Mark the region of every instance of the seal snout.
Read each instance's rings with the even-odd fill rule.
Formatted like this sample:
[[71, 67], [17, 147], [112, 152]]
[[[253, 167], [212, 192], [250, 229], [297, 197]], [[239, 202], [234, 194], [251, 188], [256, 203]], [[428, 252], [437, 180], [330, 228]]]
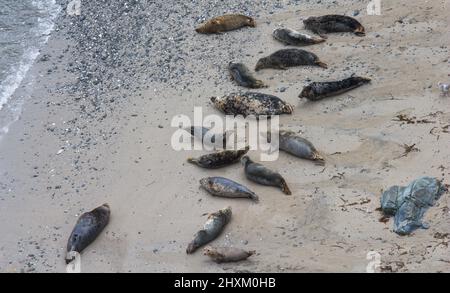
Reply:
[[68, 254], [65, 259], [66, 266], [67, 265], [71, 263], [71, 262], [75, 260], [75, 257]]
[[299, 95], [298, 97], [301, 99], [304, 98], [309, 98], [311, 96], [312, 90], [311, 86], [306, 86]]
[[199, 184], [200, 182], [201, 187], [205, 187], [209, 185], [210, 181], [210, 178], [208, 177], [206, 178], [204, 178], [200, 179]]
[[211, 246], [206, 246], [203, 250], [203, 254], [206, 255], [210, 255], [212, 253], [212, 249], [213, 250]]
[[186, 251], [187, 254], [191, 254], [198, 248], [194, 243], [190, 243], [187, 248]]

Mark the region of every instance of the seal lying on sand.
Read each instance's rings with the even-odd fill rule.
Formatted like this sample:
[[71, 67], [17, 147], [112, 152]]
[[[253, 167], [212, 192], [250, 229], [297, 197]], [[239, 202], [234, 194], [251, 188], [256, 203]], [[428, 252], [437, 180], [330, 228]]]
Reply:
[[371, 81], [371, 79], [363, 77], [354, 76], [343, 80], [328, 82], [314, 82], [304, 88], [298, 98], [306, 98], [311, 101], [316, 101], [328, 97], [339, 95], [346, 92], [361, 86]]
[[251, 74], [249, 70], [244, 64], [240, 63], [230, 63], [228, 67], [230, 73], [232, 78], [238, 85], [249, 88], [259, 88], [268, 87], [260, 80], [255, 79]]
[[249, 148], [248, 147], [243, 150], [233, 151], [226, 150], [221, 152], [214, 153], [201, 156], [198, 158], [188, 158], [187, 161], [191, 163], [199, 166], [205, 168], [213, 169], [218, 168], [232, 164], [238, 162], [242, 156], [248, 152]]
[[244, 165], [246, 177], [250, 180], [263, 185], [280, 187], [283, 192], [288, 195], [292, 194], [286, 183], [284, 179], [280, 174], [269, 169], [260, 164], [253, 162], [248, 156], [244, 156], [241, 160]]
[[327, 68], [327, 64], [324, 63], [319, 60], [318, 56], [313, 53], [300, 49], [283, 49], [275, 52], [267, 57], [262, 58], [256, 63], [255, 71], [268, 68], [279, 69], [285, 70], [289, 67], [302, 66], [300, 65], [311, 66], [318, 66], [323, 68]]
[[239, 248], [229, 247], [214, 247], [208, 246], [203, 249], [204, 255], [208, 256], [217, 263], [234, 262], [245, 260], [249, 257], [256, 253], [256, 251], [247, 251]]
[[279, 136], [279, 149], [289, 153], [297, 157], [310, 160], [315, 161], [322, 166], [324, 163], [324, 159], [315, 148], [312, 143], [305, 139], [299, 136], [295, 133], [291, 131], [280, 131]]
[[274, 38], [275, 39], [287, 45], [298, 46], [304, 46], [316, 44], [320, 43], [325, 42], [325, 39], [321, 38], [316, 38], [312, 36], [287, 28], [279, 28], [274, 30], [272, 34]]
[[251, 92], [245, 93], [234, 93], [221, 97], [212, 97], [211, 100], [215, 107], [228, 115], [242, 115], [244, 116], [253, 115], [257, 116], [262, 115], [269, 115], [292, 114], [294, 108], [276, 96], [261, 93]]
[[359, 36], [365, 36], [365, 29], [357, 20], [353, 18], [348, 16], [338, 15], [324, 15], [326, 16], [314, 17], [310, 17], [303, 21], [305, 28], [319, 35], [323, 38], [326, 38], [325, 33], [342, 32], [352, 32]]
[[108, 224], [110, 216], [110, 209], [108, 204], [105, 204], [89, 212], [82, 214], [79, 218], [69, 238], [67, 245], [67, 251], [66, 262], [67, 264], [74, 260], [75, 256], [71, 255], [71, 252], [75, 252], [80, 253], [89, 245], [94, 241], [106, 226]]
[[231, 207], [227, 207], [209, 215], [208, 219], [204, 225], [203, 229], [199, 231], [194, 235], [194, 239], [190, 242], [186, 250], [186, 254], [190, 254], [194, 252], [200, 247], [210, 242], [220, 235], [224, 228], [230, 220], [232, 214]]
[[248, 198], [253, 200], [258, 201], [258, 196], [252, 191], [246, 187], [238, 183], [226, 178], [220, 177], [208, 177], [200, 180], [200, 184], [202, 188], [203, 188], [207, 191], [212, 195], [221, 197], [236, 198]]
[[220, 16], [209, 20], [202, 24], [197, 28], [196, 27], [196, 32], [206, 34], [219, 33], [234, 30], [241, 28], [245, 26], [254, 27], [256, 26], [255, 20], [252, 18], [244, 15], [238, 14], [229, 14], [227, 15]]

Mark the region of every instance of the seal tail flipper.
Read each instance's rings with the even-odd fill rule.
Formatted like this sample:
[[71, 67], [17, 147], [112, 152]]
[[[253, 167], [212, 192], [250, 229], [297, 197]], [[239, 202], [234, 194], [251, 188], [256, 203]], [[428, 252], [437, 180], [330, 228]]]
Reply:
[[366, 35], [365, 32], [365, 30], [363, 26], [359, 26], [354, 32], [356, 35], [362, 37]]
[[250, 250], [252, 251], [247, 251], [248, 256], [252, 256], [252, 255], [256, 254], [256, 250]]
[[259, 198], [255, 193], [251, 193], [249, 196], [249, 198], [255, 201], [255, 202], [259, 202]]
[[325, 158], [317, 152], [314, 152], [313, 156], [313, 160], [315, 161], [317, 165], [321, 165], [321, 166], [325, 165]]
[[267, 88], [268, 86], [264, 84], [265, 83], [260, 80], [256, 80], [254, 86], [254, 88]]
[[316, 61], [316, 65], [323, 68], [327, 69], [328, 67], [329, 66], [325, 63], [320, 61]]
[[326, 39], [321, 37], [322, 38], [314, 38], [314, 44], [318, 44], [321, 43], [326, 42]]
[[284, 113], [288, 114], [292, 114], [294, 109], [295, 108], [291, 105], [289, 104], [285, 104], [287, 105], [284, 105], [283, 110]]
[[314, 29], [313, 32], [323, 39], [326, 39], [324, 40], [328, 39], [328, 36], [326, 35], [326, 31], [319, 29]]
[[366, 83], [370, 83], [371, 81], [371, 79], [366, 77], [358, 77], [361, 83], [365, 84]]
[[198, 162], [198, 159], [194, 158], [189, 158], [188, 157], [187, 162], [194, 164], [196, 164], [197, 166]]
[[289, 188], [286, 182], [285, 181], [284, 179], [281, 183], [281, 188], [284, 194], [285, 193], [287, 195], [291, 195], [292, 193]]

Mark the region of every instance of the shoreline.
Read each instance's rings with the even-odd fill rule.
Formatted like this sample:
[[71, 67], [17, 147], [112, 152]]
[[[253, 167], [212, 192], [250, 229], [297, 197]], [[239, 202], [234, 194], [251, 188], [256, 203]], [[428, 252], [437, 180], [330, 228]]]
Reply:
[[[0, 166], [4, 166], [0, 188], [0, 231], [4, 240], [0, 245], [0, 272], [65, 272], [65, 243], [79, 215], [107, 201], [112, 209], [111, 221], [103, 234], [82, 253], [82, 272], [364, 272], [368, 263], [367, 253], [372, 250], [380, 252], [385, 270], [416, 272], [450, 271], [445, 261], [449, 251], [434, 235], [446, 232], [450, 221], [448, 192], [424, 216], [431, 226], [430, 230], [418, 230], [410, 237], [401, 237], [392, 232], [392, 220], [385, 224], [378, 222], [381, 190], [393, 185], [405, 185], [420, 175], [436, 176], [449, 183], [450, 170], [444, 167], [450, 156], [447, 144], [449, 134], [441, 130], [450, 122], [449, 99], [439, 97], [437, 82], [448, 75], [448, 23], [443, 2], [430, 4], [419, 1], [385, 1], [383, 16], [365, 16], [365, 4], [358, 1], [345, 1], [347, 10], [328, 1], [316, 5], [300, 1], [260, 5], [251, 2], [220, 4], [192, 3], [174, 4], [140, 2], [126, 7], [113, 1], [107, 9], [92, 3], [83, 3], [81, 18], [62, 16], [41, 55], [48, 55], [48, 61], [35, 63], [16, 95], [27, 97], [22, 116], [0, 143]], [[282, 128], [300, 132], [328, 157], [326, 168], [280, 153], [279, 161], [266, 163], [286, 178], [294, 194], [287, 198], [277, 190], [247, 182], [240, 165], [209, 172], [188, 164], [185, 159], [205, 152], [174, 152], [170, 146], [170, 138], [175, 129], [170, 127], [171, 118], [179, 114], [192, 115], [194, 106], [202, 106], [205, 115], [218, 113], [208, 102], [208, 97], [239, 90], [229, 79], [225, 66], [231, 61], [240, 61], [252, 68], [257, 59], [283, 47], [269, 35], [280, 24], [300, 30], [299, 18], [331, 12], [348, 13], [356, 10], [368, 33], [364, 39], [346, 33], [330, 35], [326, 43], [306, 48], [330, 63], [329, 69], [295, 68], [284, 71], [266, 70], [254, 75], [270, 84], [260, 92], [276, 95], [295, 106], [294, 114], [279, 118]], [[213, 212], [228, 205], [233, 207], [233, 219], [224, 232], [213, 244], [247, 248], [258, 252], [248, 262], [216, 266], [200, 253], [185, 255], [186, 245], [205, 220], [204, 214]], [[309, 81], [339, 79], [353, 73], [373, 77], [372, 84], [341, 96], [314, 103], [300, 101], [297, 94]], [[213, 198], [198, 189], [198, 180], [206, 176], [223, 176], [243, 183], [259, 195], [260, 203]], [[230, 11], [254, 15], [259, 23], [256, 28], [209, 36], [195, 34], [193, 29], [201, 20]], [[392, 121], [398, 113], [430, 118], [435, 123], [410, 125]], [[419, 151], [402, 158], [403, 144], [416, 144]], [[114, 25], [114, 34], [108, 30]]]

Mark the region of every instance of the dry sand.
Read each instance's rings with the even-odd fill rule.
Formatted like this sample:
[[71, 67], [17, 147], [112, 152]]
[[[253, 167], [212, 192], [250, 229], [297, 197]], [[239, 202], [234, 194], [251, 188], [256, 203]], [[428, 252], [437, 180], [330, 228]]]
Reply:
[[[271, 14], [261, 11], [256, 28], [209, 36], [194, 34], [195, 21], [190, 19], [182, 49], [192, 55], [178, 64], [188, 73], [169, 83], [148, 82], [148, 87], [128, 94], [127, 102], [110, 111], [105, 119], [91, 121], [81, 129], [67, 127], [75, 139], [91, 132], [93, 138], [87, 148], [67, 147], [58, 155], [60, 148], [74, 145], [62, 138], [69, 120], [80, 117], [73, 109], [75, 95], [53, 94], [75, 78], [60, 65], [50, 76], [45, 63], [36, 63], [17, 95], [29, 96], [20, 120], [14, 124], [0, 146], [1, 181], [0, 186], [0, 272], [34, 271], [65, 272], [64, 256], [66, 242], [78, 215], [107, 201], [112, 209], [112, 218], [104, 233], [82, 255], [82, 272], [365, 272], [370, 260], [365, 259], [369, 250], [380, 253], [383, 271], [433, 272], [450, 271], [449, 236], [442, 235], [450, 232], [449, 193], [445, 194], [424, 216], [431, 226], [429, 230], [419, 230], [403, 238], [392, 231], [392, 220], [385, 224], [380, 222], [379, 203], [381, 191], [392, 185], [405, 185], [420, 176], [434, 176], [450, 183], [450, 151], [449, 147], [450, 99], [440, 97], [437, 82], [449, 80], [449, 1], [382, 0], [382, 16], [367, 16], [365, 9], [368, 1], [343, 1], [339, 4], [324, 1], [318, 4], [308, 2], [285, 6]], [[296, 106], [294, 114], [280, 117], [282, 128], [299, 131], [326, 155], [327, 163], [324, 167], [281, 153], [278, 161], [265, 163], [284, 176], [294, 194], [287, 197], [274, 188], [260, 186], [246, 180], [240, 164], [213, 171], [201, 169], [186, 163], [186, 158], [201, 152], [174, 152], [169, 143], [175, 129], [170, 127], [171, 118], [179, 113], [192, 116], [194, 106], [202, 106], [205, 114], [219, 113], [208, 102], [208, 97], [238, 90], [225, 71], [229, 61], [241, 61], [252, 67], [259, 58], [283, 47], [270, 36], [273, 29], [284, 26], [303, 31], [301, 20], [309, 16], [333, 13], [351, 13], [355, 10], [361, 10], [357, 18], [366, 26], [367, 36], [362, 38], [349, 34], [331, 34], [327, 42], [307, 48], [329, 64], [329, 69], [313, 68], [293, 68], [285, 71], [265, 70], [255, 74], [271, 86], [262, 92], [273, 94]], [[233, 208], [232, 220], [224, 232], [213, 244], [241, 247], [258, 252], [243, 263], [216, 265], [199, 252], [189, 256], [185, 252], [187, 244], [206, 219], [204, 215], [229, 205]], [[316, 81], [345, 78], [353, 73], [373, 78], [372, 83], [346, 94], [314, 103], [298, 100], [297, 95], [310, 80]], [[261, 202], [213, 198], [198, 188], [198, 180], [206, 176], [223, 176], [243, 183], [259, 195]], [[61, 55], [62, 65], [71, 59], [60, 33], [55, 33], [45, 50], [55, 57]], [[394, 121], [398, 113], [432, 121], [424, 124], [410, 124]], [[402, 157], [404, 144], [414, 145], [419, 150]], [[249, 155], [257, 159], [257, 152]]]

